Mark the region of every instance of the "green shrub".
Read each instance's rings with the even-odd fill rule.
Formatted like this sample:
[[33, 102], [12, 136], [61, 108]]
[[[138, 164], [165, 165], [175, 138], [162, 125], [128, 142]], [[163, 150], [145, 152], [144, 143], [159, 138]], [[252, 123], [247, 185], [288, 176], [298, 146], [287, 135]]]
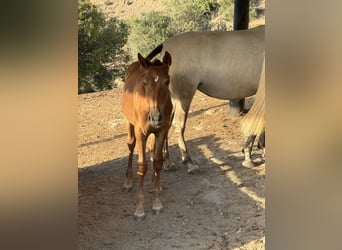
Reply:
[[[223, 18], [231, 27], [233, 26], [234, 14], [234, 0], [217, 0], [218, 3], [220, 7], [218, 13], [223, 16]], [[251, 20], [256, 18], [256, 13], [255, 9], [256, 1], [250, 1], [249, 14], [249, 19]]]
[[[128, 28], [126, 24], [113, 18], [107, 21], [106, 21], [102, 12], [98, 11], [96, 7], [91, 4], [89, 0], [79, 0], [78, 9], [78, 93], [85, 93], [109, 89], [113, 87], [111, 83], [113, 76], [113, 74], [120, 75], [124, 74], [121, 64], [125, 62], [121, 59], [126, 57], [122, 49], [127, 40]], [[112, 63], [111, 69], [107, 66]], [[121, 60], [113, 64], [119, 58]]]
[[211, 30], [211, 24], [210, 22], [213, 16], [217, 13], [219, 6], [216, 0], [164, 0], [165, 8], [166, 11], [172, 20], [172, 25], [171, 29], [173, 34], [181, 33], [188, 31], [200, 31]]
[[234, 0], [218, 0], [219, 6], [220, 4], [219, 13], [221, 16], [222, 14], [225, 20], [225, 21], [229, 22], [233, 22], [234, 16]]
[[173, 34], [170, 31], [170, 27], [171, 19], [167, 16], [160, 12], [152, 11], [153, 12], [143, 13], [140, 17], [130, 20], [129, 25], [130, 29], [130, 33], [128, 37], [127, 45], [129, 49], [132, 61], [137, 60], [137, 53], [140, 52], [143, 56], [147, 56], [149, 52]]

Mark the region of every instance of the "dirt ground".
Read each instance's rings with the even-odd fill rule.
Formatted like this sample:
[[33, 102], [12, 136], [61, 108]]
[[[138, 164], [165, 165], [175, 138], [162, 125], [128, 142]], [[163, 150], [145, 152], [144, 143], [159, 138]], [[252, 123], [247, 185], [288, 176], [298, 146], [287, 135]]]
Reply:
[[[176, 136], [173, 127], [169, 132], [170, 154], [178, 169], [170, 172], [162, 171], [161, 177], [163, 212], [159, 215], [153, 215], [151, 210], [153, 198], [150, 167], [145, 179], [145, 209], [146, 217], [144, 221], [134, 221], [133, 216], [137, 199], [137, 177], [134, 164], [134, 185], [132, 192], [122, 192], [121, 188], [123, 183], [128, 159], [124, 121], [120, 106], [121, 88], [113, 90], [79, 96], [78, 169], [79, 185], [79, 249], [153, 249], [265, 249], [265, 163], [260, 150], [255, 149], [253, 156], [257, 166], [253, 168], [242, 167], [243, 156], [241, 149], [246, 139], [240, 130], [241, 117], [228, 117], [227, 101], [212, 98], [197, 92], [192, 103], [185, 134], [190, 154], [200, 170], [189, 175], [181, 161]], [[251, 107], [253, 97], [246, 100], [246, 108]], [[135, 164], [137, 158], [135, 153], [133, 160]]]

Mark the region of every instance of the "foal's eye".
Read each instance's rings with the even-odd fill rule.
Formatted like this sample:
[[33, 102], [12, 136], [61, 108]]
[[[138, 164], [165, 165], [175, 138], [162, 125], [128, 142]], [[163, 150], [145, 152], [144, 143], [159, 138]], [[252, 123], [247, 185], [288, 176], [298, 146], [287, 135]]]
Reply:
[[165, 81], [165, 84], [168, 86], [170, 82], [169, 78], [168, 80]]

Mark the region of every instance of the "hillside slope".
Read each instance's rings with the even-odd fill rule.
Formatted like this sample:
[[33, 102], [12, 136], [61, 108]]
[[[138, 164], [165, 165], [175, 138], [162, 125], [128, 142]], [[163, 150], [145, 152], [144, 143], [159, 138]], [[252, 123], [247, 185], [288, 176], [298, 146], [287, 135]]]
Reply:
[[117, 17], [117, 18], [126, 20], [139, 15], [142, 13], [152, 11], [160, 11], [163, 9], [162, 0], [121, 0], [117, 1], [111, 0], [91, 0], [91, 2], [97, 6], [101, 11], [103, 11], [107, 18], [113, 17]]
[[[142, 13], [152, 11], [163, 11], [163, 5], [162, 0], [121, 0], [117, 1], [111, 0], [90, 0], [95, 5], [105, 14], [106, 18], [115, 17], [120, 19], [127, 20], [133, 17], [137, 17]], [[250, 27], [254, 27], [260, 25], [265, 24], [265, 17], [264, 13], [265, 9], [265, 0], [256, 0], [257, 12], [260, 13], [257, 19], [250, 21]], [[218, 21], [222, 18], [218, 17], [214, 19]]]

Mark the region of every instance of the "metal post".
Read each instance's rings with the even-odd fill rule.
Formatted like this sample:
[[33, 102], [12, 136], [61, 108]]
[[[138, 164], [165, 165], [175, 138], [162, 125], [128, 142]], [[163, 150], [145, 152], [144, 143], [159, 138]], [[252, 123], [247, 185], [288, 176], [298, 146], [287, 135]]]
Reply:
[[[249, 21], [249, 0], [234, 0], [234, 22], [233, 26], [234, 30], [237, 30], [248, 29]], [[245, 102], [245, 98], [237, 100], [230, 100], [229, 105], [230, 106], [229, 113], [231, 115], [237, 115], [244, 110]]]
[[234, 0], [234, 22], [233, 26], [234, 30], [239, 30], [248, 29], [249, 21], [249, 0]]

